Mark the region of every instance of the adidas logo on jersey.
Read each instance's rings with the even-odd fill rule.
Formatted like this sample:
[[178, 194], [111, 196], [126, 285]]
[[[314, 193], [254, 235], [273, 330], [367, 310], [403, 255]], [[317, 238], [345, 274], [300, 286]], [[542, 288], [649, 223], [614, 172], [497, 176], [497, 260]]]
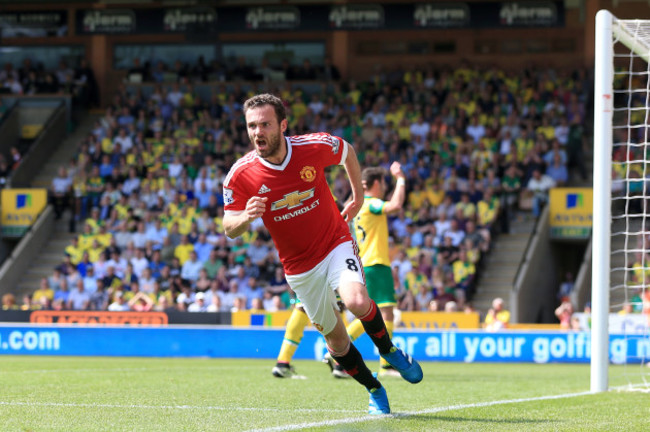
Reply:
[[271, 191], [267, 186], [263, 184], [260, 188], [258, 192], [258, 194], [262, 194], [267, 193]]

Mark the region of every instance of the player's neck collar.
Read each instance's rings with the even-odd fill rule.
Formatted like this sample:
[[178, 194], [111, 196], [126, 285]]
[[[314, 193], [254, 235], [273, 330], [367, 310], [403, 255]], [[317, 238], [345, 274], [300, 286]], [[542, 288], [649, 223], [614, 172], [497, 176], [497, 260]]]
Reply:
[[268, 168], [275, 170], [282, 171], [284, 170], [290, 161], [292, 153], [292, 147], [290, 139], [288, 137], [284, 137], [285, 139], [285, 143], [287, 148], [287, 152], [283, 161], [281, 164], [274, 164], [263, 158], [258, 155], [257, 156], [260, 162], [261, 163]]

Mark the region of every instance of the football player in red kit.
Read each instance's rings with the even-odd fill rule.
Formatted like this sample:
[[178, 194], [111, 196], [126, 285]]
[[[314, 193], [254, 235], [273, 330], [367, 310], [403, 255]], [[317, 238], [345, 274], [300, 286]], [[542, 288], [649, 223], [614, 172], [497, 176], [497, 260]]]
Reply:
[[[284, 105], [280, 99], [270, 94], [260, 94], [247, 100], [244, 105], [247, 130], [254, 149], [236, 162], [228, 174], [223, 186], [225, 209], [223, 224], [227, 237], [234, 238], [246, 232], [251, 222], [260, 216], [271, 235], [285, 270], [287, 281], [299, 299], [313, 325], [325, 338], [330, 355], [354, 378], [369, 391], [369, 413], [374, 414], [388, 414], [390, 409], [385, 389], [367, 367], [359, 352], [351, 342], [336, 306], [336, 288], [347, 308], [359, 319], [381, 355], [400, 372], [403, 378], [412, 383], [421, 382], [423, 375], [418, 363], [391, 342], [382, 317], [375, 303], [369, 298], [366, 290], [363, 269], [347, 224], [361, 209], [364, 199], [360, 168], [354, 148], [343, 139], [324, 133], [318, 133], [288, 137], [283, 136], [288, 124]], [[352, 198], [339, 213], [325, 178], [325, 168], [331, 165], [344, 165], [352, 188]]]

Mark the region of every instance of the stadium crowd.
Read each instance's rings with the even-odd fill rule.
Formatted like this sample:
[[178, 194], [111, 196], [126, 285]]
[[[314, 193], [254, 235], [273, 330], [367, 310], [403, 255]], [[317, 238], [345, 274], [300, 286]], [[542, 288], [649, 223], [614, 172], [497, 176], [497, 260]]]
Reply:
[[[64, 60], [60, 61], [58, 67], [54, 70], [47, 70], [42, 63], [33, 64], [32, 59], [26, 58], [18, 69], [10, 62], [5, 63], [0, 72], [0, 93], [15, 95], [61, 94], [70, 95], [74, 106], [84, 107], [93, 106], [98, 103], [98, 90], [94, 74], [85, 59], [81, 60], [76, 68], [71, 68]], [[21, 151], [14, 145], [7, 154], [0, 153], [0, 189], [4, 187], [12, 171], [20, 164], [22, 156]], [[0, 98], [0, 122], [9, 108]], [[23, 145], [21, 149], [24, 154], [28, 150], [28, 146]]]
[[65, 60], [61, 60], [57, 68], [53, 70], [47, 70], [41, 62], [34, 64], [30, 58], [25, 58], [21, 66], [17, 68], [10, 62], [5, 63], [0, 73], [0, 88], [3, 92], [18, 95], [57, 94], [70, 94], [85, 105], [89, 103], [95, 104], [98, 100], [97, 88], [94, 73], [85, 59], [81, 59], [75, 68], [70, 67]]
[[[400, 310], [462, 310], [469, 305], [484, 254], [488, 254], [494, 234], [507, 229], [514, 210], [529, 207], [536, 216], [546, 201], [549, 187], [569, 181], [568, 168], [575, 166], [579, 175], [585, 176], [582, 158], [585, 119], [590, 85], [586, 70], [569, 71], [531, 68], [514, 72], [464, 63], [458, 68], [395, 69], [385, 73], [378, 72], [364, 82], [321, 81], [317, 91], [306, 92], [298, 82], [216, 85], [208, 98], [193, 89], [201, 74], [178, 74], [178, 81], [169, 85], [158, 83], [146, 97], [139, 86], [122, 86], [80, 146], [75, 159], [61, 168], [51, 187], [57, 218], [69, 207], [78, 234], [65, 249], [63, 261], [19, 307], [15, 298], [3, 298], [3, 308], [46, 309], [229, 311], [248, 309], [274, 311], [292, 307], [292, 297], [270, 236], [259, 219], [244, 236], [231, 241], [223, 233], [222, 183], [231, 164], [250, 149], [241, 104], [252, 94], [269, 90], [287, 102], [290, 135], [326, 131], [354, 144], [362, 166], [387, 166], [399, 160], [407, 177], [407, 202], [397, 216], [389, 219], [391, 259]], [[333, 167], [328, 174], [333, 195], [342, 204], [350, 192], [341, 167]]]

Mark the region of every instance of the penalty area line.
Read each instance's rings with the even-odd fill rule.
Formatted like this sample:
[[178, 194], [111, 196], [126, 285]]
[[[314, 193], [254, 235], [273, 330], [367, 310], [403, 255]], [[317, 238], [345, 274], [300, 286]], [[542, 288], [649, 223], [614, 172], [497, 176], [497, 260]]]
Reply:
[[523, 403], [527, 402], [571, 398], [595, 394], [588, 391], [585, 392], [573, 393], [525, 398], [502, 400], [465, 404], [453, 405], [433, 408], [417, 411], [396, 413], [385, 415], [375, 416], [368, 415], [361, 417], [354, 417], [316, 422], [288, 425], [259, 429], [250, 430], [247, 432], [280, 432], [305, 429], [319, 427], [358, 423], [389, 418], [407, 418], [413, 416], [466, 409], [486, 407], [509, 404]]

